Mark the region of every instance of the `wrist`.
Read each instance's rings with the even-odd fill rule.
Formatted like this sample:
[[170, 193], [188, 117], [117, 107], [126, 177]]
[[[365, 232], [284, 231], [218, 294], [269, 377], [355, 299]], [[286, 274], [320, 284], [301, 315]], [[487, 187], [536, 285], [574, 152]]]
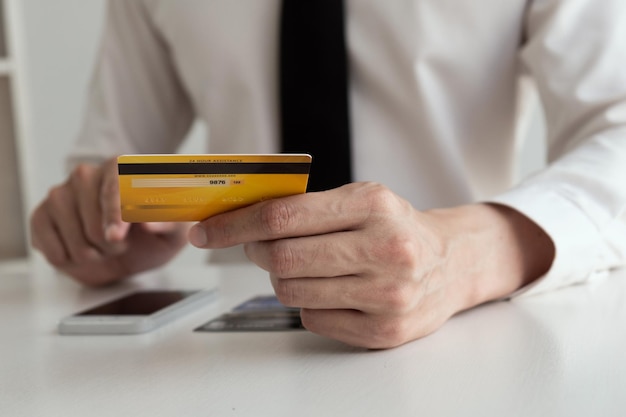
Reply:
[[494, 299], [505, 297], [542, 276], [548, 271], [554, 258], [555, 250], [552, 240], [543, 230], [531, 220], [519, 212], [507, 206], [486, 203], [434, 210], [427, 212], [440, 226], [445, 242], [447, 262], [443, 272], [459, 284], [457, 296], [460, 311]]

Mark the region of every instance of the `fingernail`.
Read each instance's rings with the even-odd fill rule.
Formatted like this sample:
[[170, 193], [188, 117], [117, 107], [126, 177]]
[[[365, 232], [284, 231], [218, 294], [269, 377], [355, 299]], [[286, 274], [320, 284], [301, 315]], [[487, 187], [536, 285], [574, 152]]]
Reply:
[[108, 243], [109, 242], [116, 240], [117, 234], [117, 230], [118, 228], [116, 224], [108, 224], [110, 225], [105, 225], [104, 230], [105, 235], [105, 239]]
[[202, 248], [202, 247], [206, 246], [207, 242], [207, 238], [206, 233], [202, 227], [198, 225], [194, 225], [189, 232], [189, 240], [192, 245]]

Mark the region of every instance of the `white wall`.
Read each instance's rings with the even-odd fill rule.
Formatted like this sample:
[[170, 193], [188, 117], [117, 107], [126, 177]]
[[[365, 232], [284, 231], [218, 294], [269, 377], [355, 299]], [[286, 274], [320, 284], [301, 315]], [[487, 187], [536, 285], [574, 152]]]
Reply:
[[[105, 0], [19, 0], [21, 4], [23, 19], [22, 25], [26, 84], [29, 147], [32, 154], [30, 170], [33, 176], [29, 200], [35, 203], [40, 201], [51, 186], [65, 180], [64, 158], [71, 146], [80, 126], [88, 86], [98, 46], [104, 15]], [[195, 125], [184, 151], [192, 152], [200, 149], [204, 132], [201, 125]]]
[[63, 159], [76, 135], [81, 118], [86, 89], [90, 76], [101, 28], [104, 0], [20, 0], [22, 12], [23, 51], [26, 103], [26, 132], [31, 154], [28, 159], [31, 163], [30, 170], [32, 175], [29, 201], [33, 203], [41, 200], [51, 185], [61, 182], [64, 177]]

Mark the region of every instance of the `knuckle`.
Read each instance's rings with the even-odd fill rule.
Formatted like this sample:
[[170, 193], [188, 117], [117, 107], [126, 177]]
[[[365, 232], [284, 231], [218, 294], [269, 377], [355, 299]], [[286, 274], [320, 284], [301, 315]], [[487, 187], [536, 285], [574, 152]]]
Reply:
[[80, 264], [84, 263], [88, 259], [89, 255], [86, 248], [75, 244], [68, 244], [68, 249], [70, 261], [74, 264]]
[[395, 270], [405, 273], [409, 273], [419, 268], [420, 250], [418, 243], [414, 238], [403, 231], [394, 232], [392, 231], [387, 235], [378, 241], [376, 245], [370, 249], [370, 257], [381, 264], [393, 266]]
[[37, 248], [44, 256], [49, 263], [56, 268], [60, 269], [66, 267], [69, 263], [69, 259], [67, 255], [63, 249], [59, 248], [50, 248], [40, 247], [42, 248]]
[[367, 342], [367, 347], [378, 349], [390, 348], [398, 346], [407, 342], [410, 338], [410, 327], [409, 322], [407, 319], [399, 317], [394, 317], [373, 323], [370, 334], [371, 336]]
[[404, 315], [413, 309], [415, 300], [414, 301], [413, 293], [408, 287], [408, 285], [396, 282], [384, 289], [382, 299], [382, 306], [385, 312], [397, 316]]
[[303, 327], [309, 331], [315, 333], [319, 333], [323, 330], [319, 320], [317, 320], [317, 315], [315, 314], [315, 310], [307, 309], [302, 308], [300, 312], [300, 319]]
[[74, 185], [80, 188], [84, 184], [90, 182], [93, 175], [93, 167], [84, 163], [81, 163], [74, 168], [70, 174], [69, 182]]
[[281, 199], [275, 199], [267, 202], [260, 210], [260, 223], [263, 230], [268, 236], [273, 237], [281, 236], [288, 231], [295, 220], [296, 216], [295, 208], [292, 205]]
[[397, 199], [396, 195], [386, 187], [378, 183], [369, 183], [366, 190], [366, 196], [369, 203], [370, 212], [375, 213], [387, 213], [395, 210]]
[[97, 245], [104, 242], [104, 232], [103, 227], [98, 224], [92, 222], [84, 225], [84, 231], [85, 237], [87, 241]]
[[53, 187], [49, 190], [47, 198], [47, 202], [53, 207], [58, 207], [63, 205], [67, 200], [67, 188], [62, 185]]
[[117, 196], [119, 186], [117, 181], [114, 181], [110, 180], [108, 181], [103, 181], [100, 186], [100, 192], [103, 197], [108, 198], [112, 196]]
[[202, 223], [199, 223], [202, 225], [201, 230], [208, 240], [206, 247], [224, 247], [233, 245], [237, 241], [238, 233], [235, 223], [231, 221], [228, 216], [215, 216], [210, 219], [210, 226]]
[[275, 293], [278, 300], [284, 305], [288, 307], [299, 307], [299, 299], [297, 291], [291, 280], [278, 279], [274, 286]]
[[278, 278], [289, 276], [294, 269], [297, 262], [296, 260], [296, 256], [291, 246], [284, 241], [276, 241], [269, 243], [268, 250], [268, 264], [269, 262], [268, 268], [270, 272], [275, 274]]
[[419, 251], [419, 247], [413, 238], [402, 232], [399, 232], [391, 235], [386, 243], [386, 251], [394, 265], [401, 268], [403, 270], [412, 270], [416, 267]]

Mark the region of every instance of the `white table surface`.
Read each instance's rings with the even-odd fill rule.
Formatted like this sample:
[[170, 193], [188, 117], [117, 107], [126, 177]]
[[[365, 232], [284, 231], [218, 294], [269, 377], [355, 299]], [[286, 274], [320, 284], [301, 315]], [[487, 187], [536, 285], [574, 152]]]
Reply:
[[[626, 272], [621, 272], [596, 283], [514, 301], [492, 303], [457, 316], [431, 336], [388, 351], [371, 351], [355, 348], [302, 331], [271, 333], [197, 333], [193, 329], [251, 296], [272, 292], [265, 272], [248, 265], [221, 267], [173, 268], [136, 278], [122, 285], [98, 290], [84, 288], [41, 267], [29, 272], [0, 267], [0, 416], [186, 416], [606, 416], [626, 416]], [[55, 329], [60, 318], [137, 287], [205, 288], [218, 285], [222, 294], [216, 302], [150, 334], [126, 336], [60, 336]]]

